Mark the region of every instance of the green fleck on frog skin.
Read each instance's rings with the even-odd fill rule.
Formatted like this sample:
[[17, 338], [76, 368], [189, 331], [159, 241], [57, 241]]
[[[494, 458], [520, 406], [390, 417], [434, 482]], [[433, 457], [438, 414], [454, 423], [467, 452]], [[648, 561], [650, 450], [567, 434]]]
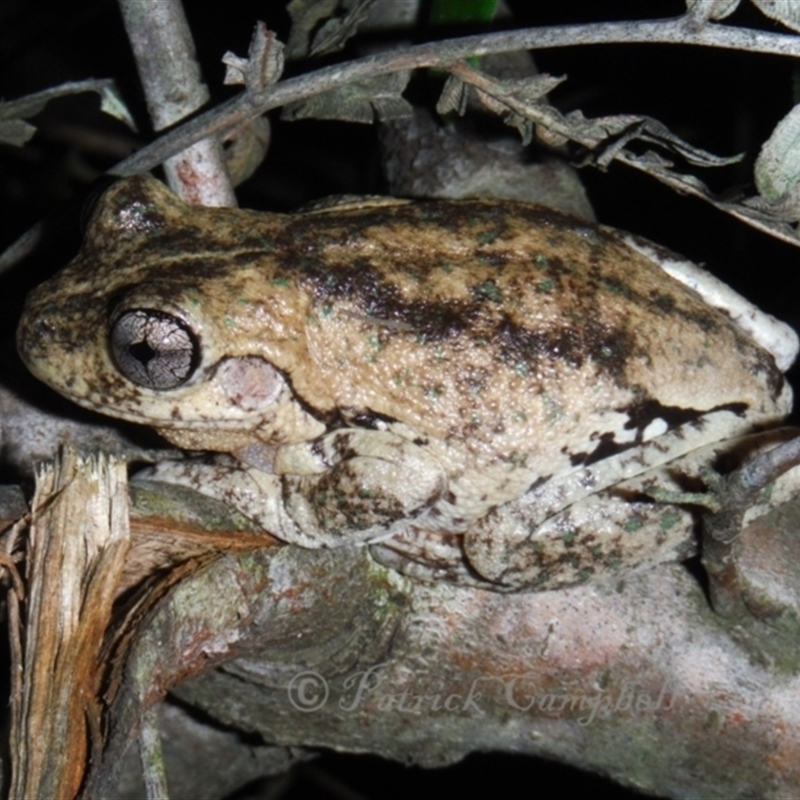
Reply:
[[139, 176], [116, 183], [98, 202], [78, 257], [29, 296], [18, 332], [18, 349], [32, 373], [70, 399], [104, 414], [152, 426], [179, 447], [232, 453], [240, 458], [240, 468], [188, 462], [156, 467], [155, 478], [176, 480], [232, 503], [279, 539], [308, 548], [370, 543], [379, 559], [408, 573], [504, 590], [550, 589], [687, 556], [693, 548], [693, 513], [649, 499], [648, 491], [681, 488], [718, 455], [749, 450], [740, 441], [757, 430], [776, 428], [791, 409], [791, 392], [781, 372], [793, 358], [794, 335], [762, 314], [759, 330], [745, 333], [729, 315], [700, 298], [706, 279], [696, 268], [678, 281], [655, 262], [684, 263], [650, 244], [535, 205], [506, 201], [356, 202], [307, 213], [284, 215], [186, 206], [152, 178]]

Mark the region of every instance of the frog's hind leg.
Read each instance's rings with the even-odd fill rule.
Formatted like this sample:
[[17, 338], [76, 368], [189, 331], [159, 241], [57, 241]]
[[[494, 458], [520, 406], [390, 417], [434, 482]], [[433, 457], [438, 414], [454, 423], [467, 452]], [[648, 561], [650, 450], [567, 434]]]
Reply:
[[[687, 504], [657, 502], [652, 494], [701, 489], [703, 470], [724, 460], [723, 473], [736, 468], [757, 451], [768, 448], [797, 434], [791, 429], [780, 429], [684, 448], [699, 441], [686, 442], [687, 431], [678, 429], [675, 433], [680, 449], [666, 447], [662, 436], [632, 454], [625, 454], [571, 474], [552, 485], [548, 484], [498, 508], [474, 525], [465, 535], [464, 547], [467, 558], [479, 574], [509, 590], [552, 589], [598, 579], [612, 579], [623, 572], [687, 558], [696, 551], [697, 507]], [[628, 460], [638, 461], [639, 473], [627, 478], [626, 469], [637, 470]], [[576, 491], [581, 485], [591, 487], [589, 493]], [[620, 478], [611, 484], [613, 474]]]
[[[657, 436], [585, 467], [578, 467], [574, 471], [550, 480], [527, 494], [535, 511], [531, 523], [542, 522], [591, 494], [596, 493], [617, 485], [621, 482], [680, 459], [709, 445], [715, 445], [720, 450], [725, 449], [725, 442], [731, 441], [730, 432], [735, 429], [738, 413], [726, 409], [706, 413], [701, 419], [681, 425]], [[751, 435], [744, 430], [742, 439]]]
[[465, 534], [465, 553], [475, 570], [489, 581], [509, 591], [551, 590], [595, 580], [612, 579], [625, 572], [669, 561], [679, 561], [694, 555], [696, 515], [693, 509], [656, 503], [644, 496], [642, 480], [634, 478], [613, 488], [587, 497], [541, 523], [536, 522], [538, 514], [526, 499], [505, 505], [483, 519]]

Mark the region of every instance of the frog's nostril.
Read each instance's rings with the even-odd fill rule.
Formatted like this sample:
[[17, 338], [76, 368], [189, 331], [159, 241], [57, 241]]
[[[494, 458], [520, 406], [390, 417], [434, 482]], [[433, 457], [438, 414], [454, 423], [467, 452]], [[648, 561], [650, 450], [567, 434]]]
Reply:
[[47, 318], [41, 318], [36, 321], [35, 329], [37, 336], [44, 338], [52, 338], [56, 330], [56, 326]]

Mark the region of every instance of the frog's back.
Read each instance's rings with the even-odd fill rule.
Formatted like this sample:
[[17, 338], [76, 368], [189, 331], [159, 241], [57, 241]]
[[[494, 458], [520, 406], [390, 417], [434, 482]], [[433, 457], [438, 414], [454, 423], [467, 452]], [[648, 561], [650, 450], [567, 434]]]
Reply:
[[[566, 459], [573, 463], [599, 458], [611, 448], [629, 446], [660, 427], [701, 419], [710, 409], [726, 409], [748, 421], [775, 422], [789, 411], [790, 394], [771, 355], [748, 338], [729, 320], [628, 245], [620, 235], [529, 203], [482, 201], [358, 204], [309, 214], [275, 215], [228, 209], [189, 208], [153, 180], [138, 176], [116, 185], [103, 197], [78, 258], [31, 295], [18, 339], [26, 361], [41, 378], [85, 406], [168, 429], [208, 430], [210, 417], [231, 429], [271, 431], [270, 409], [235, 398], [226, 405], [215, 395], [221, 365], [258, 358], [277, 368], [309, 422], [298, 437], [337, 421], [397, 420], [415, 437], [451, 451], [454, 464]], [[108, 349], [108, 325], [125, 311], [164, 312], [194, 343], [185, 378], [172, 387], [140, 385], [120, 375]]]
[[278, 269], [287, 279], [302, 284], [310, 300], [306, 338], [315, 367], [313, 382], [296, 381], [295, 389], [313, 395], [317, 386], [332, 394], [335, 405], [400, 420], [419, 433], [471, 448], [505, 452], [507, 457], [553, 448], [604, 449], [610, 432], [624, 429], [632, 442], [656, 417], [670, 426], [701, 417], [708, 409], [726, 407], [764, 419], [776, 419], [788, 412], [788, 392], [771, 356], [738, 330], [737, 326], [612, 233], [539, 206], [510, 202], [457, 201], [408, 204], [293, 217], [283, 233], [296, 246], [275, 248]]

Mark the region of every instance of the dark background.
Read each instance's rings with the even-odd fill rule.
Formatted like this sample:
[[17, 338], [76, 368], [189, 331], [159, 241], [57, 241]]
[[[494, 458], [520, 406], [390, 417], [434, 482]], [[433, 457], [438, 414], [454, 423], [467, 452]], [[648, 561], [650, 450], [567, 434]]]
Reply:
[[[11, 99], [73, 79], [114, 77], [143, 131], [138, 136], [99, 112], [94, 94], [56, 100], [34, 120], [40, 131], [24, 149], [0, 145], [0, 247], [4, 247], [42, 217], [52, 214], [81, 194], [88, 183], [150, 137], [141, 91], [116, 5], [112, 0], [5, 0], [0, 6], [0, 97]], [[535, 56], [541, 71], [570, 77], [550, 97], [563, 111], [581, 108], [586, 116], [639, 112], [655, 117], [693, 144], [720, 155], [747, 154], [742, 164], [700, 175], [715, 189], [752, 193], [752, 165], [761, 144], [794, 103], [792, 60], [727, 51], [673, 46], [613, 45], [541, 51]], [[798, 250], [751, 229], [696, 199], [682, 197], [639, 173], [613, 164], [606, 173], [587, 168], [581, 173], [600, 221], [648, 237], [703, 264], [766, 310], [798, 327]], [[636, 797], [609, 783], [563, 767], [521, 757], [476, 755], [448, 770], [422, 771], [367, 757], [326, 755], [311, 768], [299, 768], [289, 798], [452, 796], [463, 790], [470, 796], [566, 797], [579, 790], [615, 797]], [[273, 114], [273, 145], [261, 170], [238, 192], [242, 206], [283, 211], [331, 193], [379, 193], [383, 186], [375, 127], [313, 120], [281, 124]], [[227, 49], [245, 56], [255, 20], [262, 19], [285, 40], [289, 22], [280, 2], [238, 0], [234, 3], [187, 3], [187, 12], [214, 103], [237, 91], [221, 85], [224, 69], [219, 60]], [[544, 0], [510, 3], [520, 26], [677, 16], [683, 12], [683, 0]], [[23, 294], [32, 283], [67, 262], [79, 242], [77, 227], [70, 228], [38, 258], [3, 277], [0, 337], [12, 335]], [[747, 6], [725, 22], [778, 31], [782, 28]], [[321, 785], [324, 776], [342, 783], [352, 794]], [[421, 32], [415, 38], [443, 38], [448, 31]]]

